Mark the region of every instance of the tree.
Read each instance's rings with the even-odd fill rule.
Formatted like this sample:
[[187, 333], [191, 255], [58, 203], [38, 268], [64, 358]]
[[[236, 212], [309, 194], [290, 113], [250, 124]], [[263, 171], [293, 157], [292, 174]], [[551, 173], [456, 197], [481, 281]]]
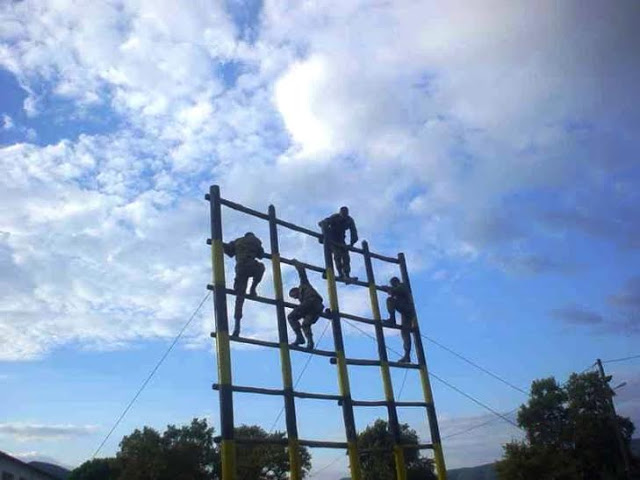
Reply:
[[[396, 480], [395, 460], [393, 454], [393, 436], [386, 421], [378, 419], [359, 434], [358, 438], [360, 450], [376, 449], [360, 455], [364, 480]], [[429, 459], [421, 457], [419, 449], [404, 449], [405, 463], [409, 480], [437, 480], [433, 470], [433, 462]], [[417, 433], [406, 424], [400, 424], [400, 430], [401, 444], [416, 445], [420, 442]]]
[[[71, 480], [220, 480], [220, 458], [219, 449], [214, 442], [214, 429], [208, 426], [207, 420], [194, 419], [190, 424], [178, 427], [169, 424], [163, 434], [150, 427], [138, 429], [123, 438], [115, 458], [99, 459], [86, 462], [72, 472]], [[236, 461], [239, 480], [284, 480], [288, 478], [290, 466], [285, 436], [282, 432], [267, 433], [261, 427], [244, 425], [235, 429], [235, 437], [268, 440], [273, 443], [236, 444]], [[300, 447], [300, 454], [303, 478], [307, 475], [311, 468], [311, 455], [306, 447]]]
[[77, 468], [73, 470], [69, 477], [69, 480], [116, 480], [119, 478], [121, 471], [119, 463], [115, 458], [98, 458], [85, 462]]
[[[595, 480], [623, 478], [618, 447], [608, 408], [608, 399], [613, 393], [608, 385], [604, 383], [598, 374], [593, 372], [582, 374], [573, 374], [565, 385], [559, 385], [553, 377], [533, 381], [528, 403], [520, 408], [517, 419], [519, 425], [526, 433], [526, 441], [510, 443], [504, 446], [504, 458], [496, 465], [500, 480]], [[627, 450], [634, 428], [629, 418], [617, 417], [618, 428], [622, 431]]]
[[[283, 441], [283, 446], [271, 443], [242, 444], [236, 445], [237, 472], [239, 480], [264, 480], [268, 479], [285, 480], [289, 477], [290, 466], [288, 448], [284, 444], [285, 435], [281, 432], [268, 433], [259, 426], [251, 426], [243, 425], [235, 429], [235, 435], [239, 438], [246, 438], [276, 441]], [[301, 459], [302, 473], [303, 479], [307, 476], [311, 468], [311, 455], [306, 447], [300, 447], [299, 454]]]

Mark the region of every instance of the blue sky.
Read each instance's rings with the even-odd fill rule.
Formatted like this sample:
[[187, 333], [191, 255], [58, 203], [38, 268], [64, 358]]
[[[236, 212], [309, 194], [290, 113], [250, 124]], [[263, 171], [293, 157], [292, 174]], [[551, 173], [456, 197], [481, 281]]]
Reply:
[[[639, 354], [640, 317], [639, 196], [640, 63], [637, 55], [639, 8], [637, 2], [535, 2], [377, 2], [190, 2], [188, 6], [158, 1], [53, 1], [42, 3], [25, 0], [0, 6], [0, 363], [0, 449], [28, 458], [48, 457], [72, 466], [87, 460], [203, 296], [210, 277], [208, 206], [202, 199], [210, 184], [219, 183], [226, 197], [263, 211], [273, 202], [283, 218], [311, 227], [342, 204], [349, 205], [362, 237], [383, 254], [407, 253], [423, 333], [526, 390], [533, 379], [553, 375], [562, 380], [596, 361]], [[163, 426], [205, 415], [218, 426], [215, 358], [209, 333], [214, 327], [209, 300], [101, 453], [114, 454], [120, 437], [143, 425]], [[493, 418], [492, 414], [435, 379], [433, 383], [448, 466], [470, 466], [499, 458], [502, 444], [520, 434], [501, 419], [461, 435], [446, 437]], [[514, 410], [526, 397], [433, 344], [425, 342], [431, 371], [500, 413]], [[277, 353], [239, 347], [233, 351], [238, 384], [280, 385]], [[300, 401], [303, 437], [340, 439], [343, 434], [339, 409], [321, 402]], [[618, 380], [628, 382], [616, 398], [620, 412], [640, 423], [640, 365], [637, 360], [606, 364]], [[237, 421], [271, 427], [280, 409], [279, 400], [237, 395]], [[335, 371], [323, 358], [313, 358], [299, 386], [305, 391], [337, 390]], [[275, 320], [271, 309], [247, 304], [246, 333], [260, 338], [275, 338]], [[383, 396], [376, 369], [354, 368], [350, 370], [355, 398], [372, 399]], [[294, 234], [282, 234], [282, 253], [320, 264], [319, 244]], [[314, 478], [332, 479], [346, 472], [345, 459], [321, 450], [314, 452], [314, 469], [330, 466]], [[267, 240], [265, 225], [225, 211], [225, 232], [231, 237], [251, 229]], [[376, 355], [372, 340], [345, 325], [347, 354], [364, 357]], [[366, 293], [348, 286], [340, 289], [343, 310], [369, 316]], [[423, 411], [402, 411], [400, 415], [429, 440]], [[418, 379], [409, 372], [401, 398], [420, 399]], [[385, 412], [373, 409], [355, 412], [359, 429]], [[377, 279], [387, 279], [393, 272], [376, 263]], [[285, 286], [296, 283], [293, 269], [285, 269]], [[403, 372], [393, 372], [396, 391], [403, 382]], [[299, 372], [307, 357], [295, 354], [295, 367]], [[393, 349], [401, 348], [398, 336], [388, 338]], [[354, 270], [363, 276], [363, 264], [354, 260]], [[271, 295], [268, 274], [262, 289]], [[315, 325], [318, 339], [325, 324]]]

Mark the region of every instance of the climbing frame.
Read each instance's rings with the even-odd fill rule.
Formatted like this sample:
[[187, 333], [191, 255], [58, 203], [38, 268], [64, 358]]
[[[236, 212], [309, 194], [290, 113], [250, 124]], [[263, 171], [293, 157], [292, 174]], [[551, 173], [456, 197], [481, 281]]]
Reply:
[[[372, 259], [398, 265], [403, 284], [410, 286], [405, 257], [401, 252], [396, 258], [371, 252], [366, 241], [362, 241], [362, 248], [348, 247], [350, 252], [363, 255], [367, 281], [353, 280], [348, 284], [367, 288], [370, 294], [372, 319], [340, 312], [336, 281], [329, 243], [323, 234], [277, 218], [275, 206], [270, 206], [266, 214], [222, 198], [219, 187], [213, 185], [205, 197], [210, 203], [211, 225], [211, 238], [206, 242], [211, 245], [213, 276], [213, 283], [207, 286], [213, 291], [216, 331], [210, 335], [216, 339], [218, 381], [212, 387], [219, 392], [221, 432], [219, 440], [221, 447], [222, 480], [236, 480], [235, 444], [277, 443], [287, 447], [290, 461], [290, 480], [302, 480], [300, 447], [317, 447], [347, 450], [352, 480], [363, 480], [359, 455], [373, 451], [359, 449], [354, 417], [354, 407], [386, 407], [392, 436], [397, 480], [407, 480], [404, 452], [408, 449], [433, 449], [438, 480], [446, 480], [446, 472], [435, 408], [417, 315], [412, 326], [413, 341], [418, 360], [417, 364], [388, 361], [383, 328], [402, 328], [383, 324], [376, 291], [384, 291], [383, 287], [376, 285], [372, 263]], [[245, 296], [247, 300], [275, 306], [278, 330], [278, 342], [229, 335], [227, 295], [236, 295], [235, 291], [227, 287], [225, 277], [222, 217], [223, 206], [269, 222], [270, 250], [264, 257], [271, 260], [275, 297]], [[325, 274], [330, 308], [323, 316], [331, 322], [334, 346], [332, 351], [289, 345], [286, 310], [297, 306], [284, 300], [281, 264], [294, 265], [293, 260], [280, 256], [278, 236], [279, 228], [289, 229], [322, 240], [324, 251], [324, 267], [300, 263], [307, 269]], [[236, 438], [234, 434], [234, 418], [233, 399], [234, 393], [283, 396], [286, 425], [286, 437], [281, 439]], [[279, 349], [283, 389], [276, 389], [234, 385], [232, 379], [230, 341]], [[295, 398], [334, 401], [341, 407], [345, 430], [345, 442], [308, 440], [299, 438]], [[331, 364], [336, 365], [339, 390], [339, 395], [295, 391], [292, 379], [291, 349], [329, 358]], [[345, 355], [341, 319], [374, 325], [379, 359], [361, 359], [349, 358]], [[380, 367], [385, 400], [373, 401], [354, 400], [351, 396], [348, 365], [375, 366]], [[431, 443], [414, 445], [401, 444], [397, 407], [425, 407], [431, 435]], [[395, 401], [390, 368], [413, 369], [419, 370], [424, 401]]]

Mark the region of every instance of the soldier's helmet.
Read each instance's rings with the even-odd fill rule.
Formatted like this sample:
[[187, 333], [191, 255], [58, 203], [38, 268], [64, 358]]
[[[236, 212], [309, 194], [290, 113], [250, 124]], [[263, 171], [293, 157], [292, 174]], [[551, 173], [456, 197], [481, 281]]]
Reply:
[[349, 215], [349, 211], [348, 207], [344, 206], [342, 206], [339, 211], [341, 215], [345, 217]]
[[399, 284], [400, 282], [399, 278], [394, 276], [390, 280], [390, 284], [393, 286], [395, 286]]
[[246, 234], [245, 232], [245, 237], [255, 237], [254, 233], [252, 232], [247, 232]]
[[299, 288], [295, 287], [289, 290], [289, 296], [296, 299], [299, 297], [300, 292]]

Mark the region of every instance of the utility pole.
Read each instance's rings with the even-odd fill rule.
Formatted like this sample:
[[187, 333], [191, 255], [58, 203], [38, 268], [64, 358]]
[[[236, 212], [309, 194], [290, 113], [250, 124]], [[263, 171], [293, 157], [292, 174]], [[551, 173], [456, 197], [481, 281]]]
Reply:
[[611, 378], [606, 376], [601, 359], [597, 359], [596, 361], [601, 379], [607, 391], [607, 401], [609, 408], [609, 412], [613, 428], [617, 438], [625, 476], [626, 480], [631, 480], [630, 464], [629, 459], [622, 435], [620, 427], [617, 420], [617, 416], [613, 399], [613, 393], [608, 383]]

